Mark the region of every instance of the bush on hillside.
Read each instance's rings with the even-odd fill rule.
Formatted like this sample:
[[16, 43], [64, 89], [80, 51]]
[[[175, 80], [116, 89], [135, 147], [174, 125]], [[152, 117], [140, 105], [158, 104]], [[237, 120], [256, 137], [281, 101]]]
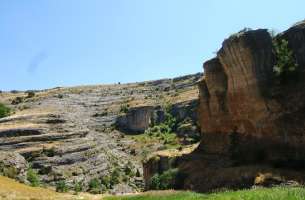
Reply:
[[123, 113], [127, 113], [129, 109], [129, 105], [127, 104], [122, 104], [120, 107], [120, 112]]
[[62, 180], [56, 183], [56, 192], [67, 192], [68, 191], [68, 187], [65, 182], [66, 181]]
[[33, 98], [35, 96], [35, 92], [33, 91], [26, 91], [27, 95], [27, 98]]
[[11, 111], [11, 109], [3, 104], [1, 102], [0, 104], [0, 118], [6, 117], [10, 115]]
[[177, 168], [173, 169], [170, 169], [166, 171], [161, 174], [156, 174], [151, 178], [150, 183], [150, 188], [154, 190], [160, 190], [175, 189], [176, 180], [179, 172]]
[[89, 186], [89, 192], [93, 194], [99, 194], [103, 191], [101, 191], [102, 186], [100, 180], [96, 178], [95, 178], [91, 180], [90, 179]]
[[31, 168], [29, 168], [27, 172], [27, 180], [31, 183], [29, 184], [33, 187], [36, 187], [40, 185], [39, 177], [38, 176], [36, 172]]
[[83, 186], [82, 182], [75, 181], [74, 184], [74, 190], [76, 194], [83, 191]]

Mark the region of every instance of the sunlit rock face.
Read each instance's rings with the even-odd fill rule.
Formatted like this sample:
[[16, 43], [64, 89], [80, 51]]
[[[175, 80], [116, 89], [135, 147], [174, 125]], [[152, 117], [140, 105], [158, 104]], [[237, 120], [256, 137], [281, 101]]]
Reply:
[[[268, 106], [261, 92], [261, 88], [268, 87], [268, 78], [272, 73], [272, 40], [267, 30], [254, 30], [256, 31], [241, 32], [225, 40], [222, 47], [219, 51], [216, 58], [208, 61], [204, 64], [205, 77], [200, 84], [200, 118], [201, 130], [204, 134], [205, 139], [212, 133], [211, 139], [219, 134], [226, 139], [218, 141], [217, 149], [215, 145], [209, 146], [209, 140], [205, 140], [208, 151], [220, 151], [224, 153], [230, 153], [228, 148], [230, 141], [230, 135], [237, 133], [244, 137], [253, 135], [259, 137], [269, 135], [274, 128], [271, 123], [268, 122], [270, 114], [268, 110]], [[219, 142], [225, 142], [221, 145]]]
[[[305, 169], [305, 83], [304, 79], [305, 59], [305, 23], [301, 22], [284, 32], [272, 38], [266, 29], [250, 30], [240, 32], [231, 36], [224, 41], [216, 57], [204, 63], [204, 75], [199, 84], [200, 97], [199, 114], [199, 123], [201, 128], [202, 138], [200, 146], [196, 152], [202, 155], [195, 169], [186, 164], [183, 166], [186, 171], [198, 171], [197, 176], [190, 175], [186, 183], [186, 187], [204, 191], [215, 188], [230, 186], [239, 188], [250, 186], [258, 173], [262, 171], [277, 173], [289, 180], [291, 179], [304, 182], [304, 175], [295, 175]], [[276, 62], [276, 57], [273, 47], [273, 40], [287, 40], [290, 48], [293, 52], [293, 56], [298, 66], [295, 75], [286, 83], [279, 83], [272, 68]]]

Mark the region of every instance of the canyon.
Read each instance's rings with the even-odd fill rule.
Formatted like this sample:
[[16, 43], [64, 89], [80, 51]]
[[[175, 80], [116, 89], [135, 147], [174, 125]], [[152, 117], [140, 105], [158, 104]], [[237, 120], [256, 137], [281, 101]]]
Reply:
[[[224, 41], [215, 58], [210, 59], [203, 64], [204, 74], [198, 84], [199, 92], [198, 118], [202, 136], [199, 146], [191, 152], [181, 153], [176, 156], [157, 154], [145, 163], [144, 178], [151, 179], [155, 173], [161, 173], [172, 168], [178, 168], [180, 173], [178, 188], [188, 189], [203, 192], [208, 192], [218, 189], [231, 189], [250, 188], [254, 186], [295, 185], [303, 185], [305, 180], [305, 136], [304, 132], [305, 124], [304, 104], [305, 44], [305, 21], [301, 21], [283, 32], [273, 36], [267, 29], [260, 29], [254, 30], [246, 29], [232, 35]], [[285, 47], [281, 46], [281, 50], [286, 49], [296, 67], [292, 70], [281, 74], [276, 74], [275, 67], [281, 59], [276, 48], [284, 43], [289, 45]], [[285, 58], [287, 61], [288, 53]]]
[[[194, 169], [201, 172], [190, 175], [196, 180], [194, 186], [189, 177], [188, 187], [195, 187], [201, 192], [217, 188], [241, 188], [250, 187], [256, 184], [268, 185], [274, 182], [283, 183], [291, 182], [304, 184], [305, 154], [304, 148], [305, 140], [304, 129], [305, 123], [304, 104], [305, 34], [305, 22], [303, 21], [293, 26], [286, 31], [272, 37], [266, 29], [246, 30], [233, 35], [224, 41], [216, 57], [204, 63], [204, 77], [199, 84], [200, 98], [199, 114], [202, 136], [202, 140], [198, 150], [202, 157], [200, 161], [201, 169]], [[281, 78], [274, 71], [274, 67], [279, 60], [274, 44], [279, 41], [287, 41], [292, 54], [293, 59], [297, 65], [295, 71], [288, 75], [283, 73]], [[271, 183], [260, 181], [260, 177], [265, 175]], [[201, 179], [197, 178], [200, 173]]]
[[[55, 88], [47, 90], [35, 91], [35, 96], [29, 96], [27, 92], [4, 92], [0, 94], [1, 102], [9, 105], [15, 111], [11, 116], [0, 119], [0, 147], [2, 159], [0, 167], [2, 173], [12, 166], [18, 180], [26, 183], [26, 168], [33, 168], [39, 175], [42, 182], [52, 186], [64, 179], [69, 185], [81, 181], [86, 188], [92, 179], [108, 176], [112, 177], [114, 172], [120, 177], [120, 181], [113, 184], [109, 191], [113, 193], [127, 193], [151, 189], [151, 180], [154, 175], [163, 173], [171, 169], [179, 169], [174, 189], [187, 189], [202, 192], [208, 192], [223, 188], [230, 189], [250, 188], [254, 186], [295, 185], [303, 185], [305, 181], [305, 80], [305, 21], [301, 21], [282, 33], [273, 36], [267, 29], [245, 29], [225, 39], [216, 56], [203, 64], [204, 74], [200, 73], [176, 78], [137, 83], [96, 86], [84, 86], [69, 88]], [[168, 116], [174, 117], [176, 144], [161, 135], [152, 136], [147, 132], [153, 128], [163, 129]], [[295, 62], [293, 69], [285, 63], [277, 75], [275, 68], [282, 59]], [[277, 48], [292, 53], [283, 59]], [[127, 168], [137, 175], [129, 176], [126, 172]]]

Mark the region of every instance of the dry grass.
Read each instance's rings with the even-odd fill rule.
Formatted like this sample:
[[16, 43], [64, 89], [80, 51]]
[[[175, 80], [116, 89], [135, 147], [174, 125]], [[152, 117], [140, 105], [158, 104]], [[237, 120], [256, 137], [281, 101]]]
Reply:
[[164, 150], [155, 152], [152, 154], [151, 155], [152, 157], [156, 156], [160, 155], [158, 156], [167, 157], [178, 157], [183, 155], [190, 154], [192, 152], [198, 147], [199, 143], [196, 144], [192, 145], [190, 145], [188, 146], [183, 148], [182, 150], [172, 149]]
[[62, 199], [61, 195], [55, 192], [48, 189], [40, 188], [36, 188], [21, 184], [15, 181], [5, 177], [0, 177], [0, 200], [4, 199], [8, 200], [12, 199], [33, 200], [43, 200], [64, 199], [69, 199], [64, 197]]
[[11, 179], [4, 177], [0, 176], [0, 200], [101, 200], [103, 196], [99, 195], [92, 195], [84, 193], [78, 194], [80, 195], [75, 195], [68, 193], [58, 193], [50, 189], [38, 187], [31, 187], [17, 182]]
[[166, 99], [167, 102], [181, 103], [181, 102], [193, 100], [198, 98], [199, 92], [197, 88], [198, 87], [195, 87], [189, 90], [183, 91], [177, 93], [177, 96], [167, 96]]

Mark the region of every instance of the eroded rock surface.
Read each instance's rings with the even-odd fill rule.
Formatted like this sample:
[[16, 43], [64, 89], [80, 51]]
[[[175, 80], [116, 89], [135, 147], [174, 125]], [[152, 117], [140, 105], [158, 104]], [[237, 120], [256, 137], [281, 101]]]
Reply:
[[129, 109], [127, 113], [118, 117], [116, 122], [116, 126], [120, 129], [126, 132], [137, 133], [144, 133], [145, 130], [150, 127], [152, 120], [153, 122], [154, 114], [154, 107], [150, 106], [146, 106], [142, 107], [137, 107]]
[[[283, 84], [277, 82], [273, 70], [276, 57], [273, 52], [272, 42], [273, 40], [266, 29], [243, 31], [233, 35], [224, 41], [222, 47], [217, 53], [217, 57], [204, 63], [204, 77], [199, 84], [200, 96], [199, 119], [202, 135], [202, 142], [193, 156], [197, 157], [197, 161], [192, 162], [197, 166], [193, 168], [185, 163], [185, 170], [193, 171], [185, 187], [205, 191], [221, 187], [250, 187], [254, 182], [255, 176], [260, 172], [268, 172], [277, 174], [287, 180], [293, 180], [304, 183], [305, 178], [304, 174], [305, 164], [305, 109], [305, 94], [304, 90], [305, 82], [302, 78]], [[298, 66], [297, 70], [300, 76], [303, 77], [305, 66], [304, 61], [305, 57], [304, 50], [305, 22], [302, 22], [274, 38], [287, 39], [289, 46], [293, 52]]]

